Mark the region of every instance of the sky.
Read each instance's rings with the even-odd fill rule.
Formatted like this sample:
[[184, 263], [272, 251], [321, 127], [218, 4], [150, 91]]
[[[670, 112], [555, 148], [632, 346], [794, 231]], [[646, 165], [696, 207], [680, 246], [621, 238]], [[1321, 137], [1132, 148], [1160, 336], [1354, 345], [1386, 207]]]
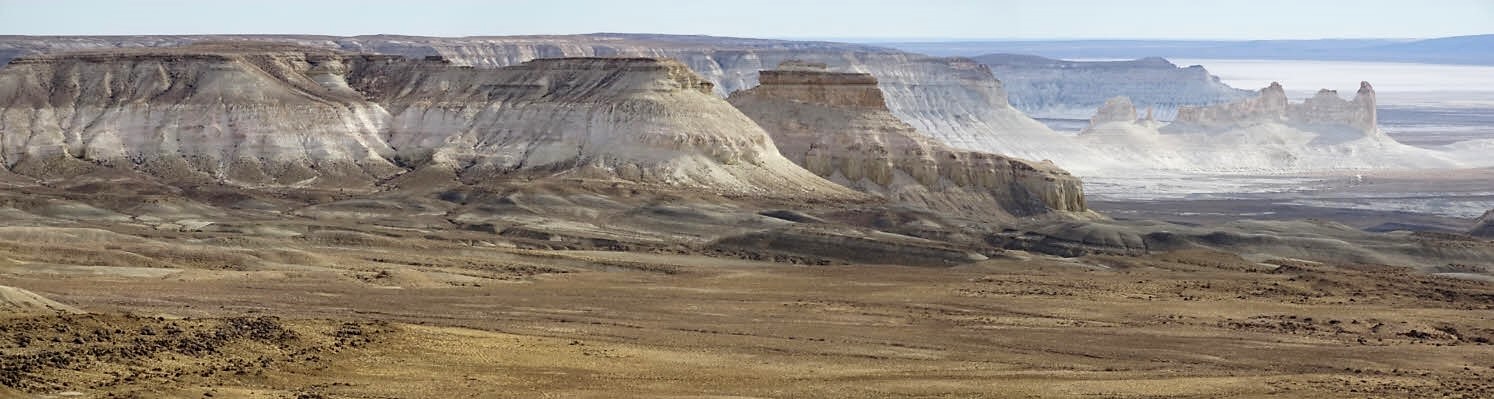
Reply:
[[314, 34], [337, 35], [390, 34], [433, 36], [465, 36], [613, 32], [687, 34], [773, 38], [866, 39], [1232, 39], [1407, 38], [1424, 38], [1494, 33], [1494, 0], [1160, 0], [1138, 1], [1090, 0], [755, 0], [724, 1], [686, 0], [360, 0], [0, 0], [0, 34], [30, 35], [247, 34]]

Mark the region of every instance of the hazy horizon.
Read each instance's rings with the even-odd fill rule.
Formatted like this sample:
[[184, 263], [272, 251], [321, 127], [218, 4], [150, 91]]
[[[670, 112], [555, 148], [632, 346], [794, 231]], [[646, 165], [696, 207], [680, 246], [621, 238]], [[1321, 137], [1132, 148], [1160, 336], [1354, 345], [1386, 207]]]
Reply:
[[930, 0], [912, 4], [898, 0], [828, 1], [757, 0], [745, 7], [698, 1], [646, 0], [615, 2], [600, 0], [543, 1], [519, 0], [492, 2], [461, 0], [434, 0], [417, 3], [385, 1], [329, 1], [306, 3], [285, 0], [206, 2], [172, 0], [101, 1], [89, 0], [47, 2], [0, 0], [0, 35], [295, 34], [346, 36], [381, 34], [423, 36], [481, 36], [544, 35], [616, 32], [849, 41], [1109, 40], [1229, 40], [1430, 38], [1494, 33], [1494, 2], [1475, 0], [1434, 0], [1415, 3], [1387, 0], [1366, 0], [1351, 4], [1284, 0], [1238, 0], [1209, 2], [1158, 0], [1143, 5], [1090, 0], [1022, 0], [988, 1]]

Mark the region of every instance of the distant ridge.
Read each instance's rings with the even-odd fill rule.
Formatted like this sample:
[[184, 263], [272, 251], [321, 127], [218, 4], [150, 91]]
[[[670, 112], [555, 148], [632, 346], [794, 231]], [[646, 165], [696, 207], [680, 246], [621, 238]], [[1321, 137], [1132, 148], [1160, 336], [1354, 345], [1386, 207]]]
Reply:
[[1485, 34], [1426, 39], [1342, 39], [1230, 41], [1208, 40], [1015, 40], [883, 42], [868, 43], [908, 51], [941, 56], [970, 56], [994, 53], [1030, 54], [1054, 58], [1102, 59], [1108, 58], [1129, 59], [1149, 57], [1242, 59], [1364, 61], [1483, 65], [1494, 65], [1494, 34]]
[[1033, 55], [999, 53], [971, 57], [976, 61], [988, 66], [1005, 84], [1011, 105], [1037, 118], [1084, 119], [1108, 99], [1117, 96], [1127, 97], [1140, 108], [1147, 109], [1159, 120], [1171, 120], [1181, 107], [1223, 103], [1248, 97], [1252, 92], [1231, 87], [1199, 65], [1180, 67], [1162, 57], [1148, 57], [1130, 60], [1108, 61], [1069, 61]]

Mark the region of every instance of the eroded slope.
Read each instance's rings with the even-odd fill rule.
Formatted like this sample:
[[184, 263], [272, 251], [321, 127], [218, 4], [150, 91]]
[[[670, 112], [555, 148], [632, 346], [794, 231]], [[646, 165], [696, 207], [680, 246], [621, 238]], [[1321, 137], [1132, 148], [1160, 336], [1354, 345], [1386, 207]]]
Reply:
[[998, 155], [952, 148], [924, 135], [889, 112], [876, 78], [869, 74], [828, 72], [823, 64], [789, 62], [775, 70], [761, 71], [760, 86], [733, 94], [728, 100], [766, 129], [787, 157], [817, 174], [858, 190], [879, 194], [899, 202], [976, 214], [1004, 214], [1031, 216], [1053, 212], [1082, 214], [1086, 212], [1080, 180], [1048, 162], [1038, 163]]

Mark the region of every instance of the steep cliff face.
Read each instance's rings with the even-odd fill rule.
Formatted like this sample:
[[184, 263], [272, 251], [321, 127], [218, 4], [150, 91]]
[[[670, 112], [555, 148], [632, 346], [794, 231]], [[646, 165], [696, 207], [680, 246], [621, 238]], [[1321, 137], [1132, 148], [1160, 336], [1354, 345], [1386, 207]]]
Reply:
[[203, 45], [184, 48], [131, 50], [20, 58], [0, 72], [0, 153], [7, 167], [20, 172], [40, 176], [87, 167], [89, 162], [135, 167], [165, 176], [229, 180], [250, 184], [293, 184], [325, 177], [335, 181], [367, 183], [396, 174], [400, 169], [386, 160], [390, 150], [379, 136], [386, 113], [349, 89], [323, 83], [339, 81], [346, 68], [339, 55], [323, 50], [310, 51], [279, 45]]
[[1156, 119], [1171, 120], [1181, 107], [1224, 103], [1249, 97], [1252, 92], [1233, 88], [1223, 83], [1201, 66], [1180, 67], [1165, 59], [1153, 57], [1126, 61], [1067, 61], [1027, 55], [1005, 54], [990, 54], [972, 58], [990, 67], [995, 74], [1002, 79], [1014, 107], [1030, 115], [1043, 118], [1082, 119], [1107, 99], [1117, 96], [1129, 97], [1139, 108], [1153, 108]]
[[1369, 82], [1361, 82], [1360, 88], [1352, 100], [1341, 99], [1336, 91], [1323, 89], [1300, 104], [1290, 104], [1281, 85], [1273, 82], [1270, 86], [1261, 90], [1256, 97], [1230, 103], [1207, 107], [1187, 107], [1180, 109], [1176, 121], [1182, 126], [1217, 127], [1237, 126], [1273, 122], [1303, 125], [1348, 126], [1367, 135], [1384, 135], [1378, 130], [1375, 92]]
[[1113, 99], [1098, 111], [1079, 138], [1083, 145], [1102, 151], [1124, 164], [1145, 165], [1154, 170], [1220, 173], [1259, 173], [1386, 168], [1446, 168], [1460, 165], [1447, 154], [1405, 145], [1393, 140], [1376, 127], [1374, 93], [1369, 83], [1362, 83], [1360, 93], [1352, 100], [1343, 100], [1331, 91], [1324, 91], [1300, 104], [1290, 103], [1279, 83], [1262, 89], [1256, 97], [1214, 106], [1181, 109], [1174, 123], [1164, 125], [1148, 120], [1135, 120], [1134, 106], [1125, 98]]
[[473, 182], [511, 174], [592, 176], [670, 185], [730, 194], [853, 197], [857, 194], [800, 169], [778, 154], [767, 134], [723, 100], [711, 94], [711, 85], [678, 62], [649, 59], [554, 59], [489, 70], [387, 56], [353, 55], [297, 46], [234, 43], [42, 56], [17, 59], [0, 72], [0, 151], [8, 168], [35, 177], [56, 177], [100, 163], [138, 169], [158, 176], [251, 185], [323, 185], [366, 188], [412, 169], [440, 170]]
[[1114, 122], [1135, 122], [1137, 118], [1136, 108], [1129, 98], [1125, 97], [1114, 97], [1107, 100], [1095, 113], [1090, 119], [1091, 126]]
[[676, 61], [645, 58], [565, 58], [535, 60], [514, 66], [492, 69], [454, 67], [438, 62], [417, 63], [392, 61], [361, 63], [349, 80], [352, 86], [386, 108], [392, 116], [386, 138], [405, 163], [445, 168], [472, 180], [513, 172], [574, 171], [578, 173], [600, 173], [640, 182], [691, 186], [733, 193], [792, 195], [799, 193], [842, 194], [846, 191], [800, 169], [779, 155], [768, 135], [743, 114], [712, 94], [712, 85]]
[[348, 38], [337, 41], [343, 48], [410, 56], [440, 55], [455, 64], [488, 67], [509, 65], [535, 58], [590, 56], [630, 56], [674, 58], [681, 61], [715, 85], [715, 92], [720, 96], [759, 85], [759, 70], [768, 70], [789, 60], [824, 65], [832, 71], [871, 73], [884, 93], [887, 106], [894, 115], [932, 136], [957, 147], [1035, 159], [1050, 159], [1063, 165], [1093, 162], [1098, 154], [1067, 144], [1068, 138], [1058, 134], [1009, 105], [1005, 89], [987, 67], [969, 59], [931, 57], [876, 47], [840, 43], [806, 42], [690, 36], [599, 34], [595, 35], [452, 38], [388, 37], [381, 36]]
[[783, 69], [762, 71], [759, 87], [735, 93], [728, 100], [766, 129], [786, 157], [819, 175], [857, 190], [875, 193], [900, 202], [979, 215], [1002, 215], [1031, 216], [1055, 212], [1086, 212], [1081, 181], [1049, 163], [1035, 163], [994, 154], [955, 149], [921, 133], [888, 111], [876, 78], [864, 73], [831, 72], [803, 63], [789, 63]]
[[1009, 105], [1004, 87], [986, 66], [967, 59], [931, 57], [877, 47], [841, 43], [809, 42], [693, 36], [617, 34], [443, 38], [399, 36], [328, 37], [324, 36], [182, 36], [74, 37], [58, 40], [30, 37], [0, 38], [0, 48], [32, 53], [81, 48], [163, 46], [205, 40], [241, 39], [274, 40], [360, 52], [370, 52], [418, 58], [438, 56], [456, 65], [492, 68], [512, 65], [538, 58], [573, 57], [642, 57], [678, 59], [713, 85], [718, 97], [758, 85], [758, 72], [792, 59], [824, 64], [832, 70], [869, 73], [877, 78], [891, 113], [926, 133], [957, 147], [1033, 159], [1050, 159], [1066, 167], [1098, 170], [1112, 165], [1098, 162], [1104, 155], [1076, 146], [1070, 138], [1056, 133]]

